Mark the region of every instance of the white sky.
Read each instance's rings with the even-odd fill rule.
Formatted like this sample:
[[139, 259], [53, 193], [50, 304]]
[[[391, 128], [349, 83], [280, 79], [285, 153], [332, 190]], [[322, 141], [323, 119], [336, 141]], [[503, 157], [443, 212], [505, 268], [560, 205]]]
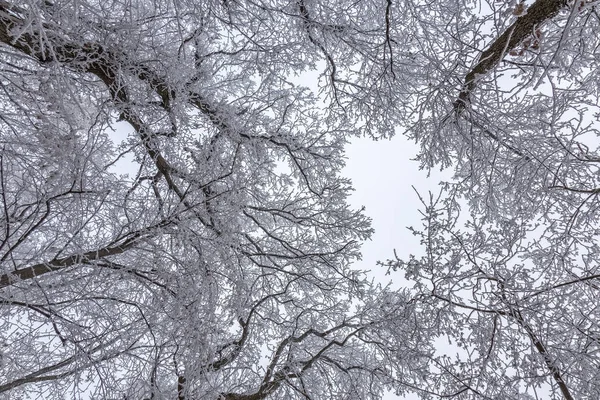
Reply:
[[[437, 193], [439, 189], [438, 183], [449, 175], [432, 170], [431, 176], [427, 178], [427, 171], [419, 170], [419, 163], [413, 160], [418, 150], [417, 146], [399, 134], [392, 139], [375, 141], [367, 138], [355, 138], [347, 148], [347, 165], [342, 173], [351, 179], [355, 190], [350, 199], [350, 204], [356, 208], [365, 206], [367, 215], [373, 219], [372, 224], [375, 231], [371, 241], [366, 242], [363, 246], [363, 261], [357, 264], [359, 268], [372, 270], [376, 277], [386, 280], [384, 268], [374, 266], [376, 261], [394, 258], [394, 248], [398, 256], [403, 258], [420, 252], [419, 240], [408, 231], [407, 226], [421, 227], [421, 215], [417, 212], [421, 206], [414, 189], [425, 195], [429, 191]], [[391, 278], [398, 279], [402, 274], [396, 273], [396, 276], [388, 276], [387, 279]]]
[[[355, 138], [347, 148], [347, 164], [342, 174], [352, 180], [355, 191], [350, 199], [350, 204], [356, 208], [365, 206], [367, 215], [372, 218], [372, 225], [375, 230], [373, 238], [362, 246], [363, 260], [355, 265], [358, 269], [371, 270], [371, 274], [376, 280], [384, 284], [392, 280], [395, 287], [400, 287], [404, 284], [403, 273], [399, 271], [386, 276], [386, 268], [376, 266], [376, 261], [394, 258], [394, 248], [398, 256], [404, 258], [411, 254], [418, 254], [422, 251], [418, 239], [408, 231], [407, 226], [421, 227], [421, 215], [417, 212], [421, 205], [413, 187], [423, 194], [429, 191], [436, 193], [440, 190], [438, 184], [443, 178], [449, 178], [448, 174], [432, 171], [431, 176], [427, 178], [427, 172], [419, 169], [419, 163], [413, 160], [418, 150], [416, 145], [398, 134], [392, 139], [375, 141], [367, 138]], [[418, 399], [417, 395], [406, 397], [399, 397], [389, 392], [383, 400], [407, 399]]]

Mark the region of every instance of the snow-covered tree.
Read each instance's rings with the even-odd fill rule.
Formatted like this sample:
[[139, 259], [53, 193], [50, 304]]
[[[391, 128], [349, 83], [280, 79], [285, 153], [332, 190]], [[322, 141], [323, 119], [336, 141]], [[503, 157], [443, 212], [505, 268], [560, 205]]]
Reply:
[[[0, 338], [0, 391], [11, 397], [44, 398], [315, 399], [378, 398], [385, 386], [416, 391], [425, 397], [519, 399], [535, 396], [570, 399], [599, 397], [598, 205], [600, 191], [598, 138], [600, 21], [595, 1], [325, 0], [0, 0]], [[389, 137], [398, 131], [419, 142], [423, 168], [452, 167], [457, 172], [440, 197], [424, 198], [424, 227], [413, 231], [423, 239], [425, 255], [387, 263], [415, 283], [410, 291], [394, 293], [374, 289], [349, 265], [359, 257], [359, 244], [371, 234], [368, 217], [346, 205], [351, 183], [339, 175], [344, 162], [343, 146], [351, 136]], [[317, 71], [319, 92], [314, 93], [298, 84], [298, 75]], [[449, 338], [457, 357], [441, 354], [434, 347]]]
[[[348, 267], [359, 255], [359, 243], [371, 235], [368, 217], [346, 205], [351, 183], [338, 173], [344, 164], [343, 147], [349, 135], [382, 130], [357, 110], [363, 105], [354, 84], [368, 85], [353, 77], [348, 68], [369, 54], [345, 55], [351, 47], [375, 53], [383, 24], [379, 10], [366, 4], [314, 4], [306, 2], [168, 1], [0, 1], [0, 183], [1, 187], [0, 238], [0, 392], [14, 398], [176, 399], [377, 398], [391, 373], [382, 361], [384, 345], [366, 329], [396, 316], [393, 304], [384, 312], [367, 297], [369, 289], [361, 273]], [[293, 76], [318, 67], [320, 61], [326, 61], [323, 98], [332, 104], [324, 109], [314, 93], [294, 83]], [[345, 46], [336, 42], [353, 31]]]
[[436, 344], [453, 343], [430, 360], [428, 384], [422, 386], [424, 396], [464, 399], [595, 399], [600, 397], [600, 306], [599, 187], [599, 73], [600, 18], [595, 1], [538, 0], [534, 2], [482, 2], [450, 6], [450, 2], [435, 2], [427, 18], [417, 17], [423, 25], [423, 35], [415, 55], [422, 58], [428, 84], [409, 107], [414, 110], [413, 126], [405, 125], [407, 133], [420, 142], [422, 149], [419, 157], [425, 167], [453, 166], [455, 178], [444, 186], [442, 196], [423, 196], [423, 227], [412, 230], [423, 242], [425, 254], [388, 262], [388, 266], [412, 280], [423, 332], [428, 332]]

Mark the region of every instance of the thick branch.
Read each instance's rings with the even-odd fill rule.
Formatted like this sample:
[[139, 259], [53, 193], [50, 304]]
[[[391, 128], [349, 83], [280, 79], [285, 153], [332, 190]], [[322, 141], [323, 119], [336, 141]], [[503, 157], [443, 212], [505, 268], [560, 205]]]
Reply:
[[532, 328], [524, 319], [522, 315], [519, 311], [515, 311], [512, 315], [523, 328], [524, 328], [537, 351], [542, 357], [546, 366], [552, 375], [553, 378], [559, 387], [565, 399], [566, 400], [574, 400], [562, 376], [561, 372], [544, 344], [537, 336]]
[[118, 244], [114, 244], [114, 242], [109, 245], [99, 249], [80, 254], [75, 254], [68, 257], [60, 258], [19, 269], [6, 274], [0, 275], [0, 289], [11, 285], [20, 281], [32, 279], [50, 272], [60, 270], [75, 265], [101, 259], [106, 257], [120, 254], [133, 247], [139, 239], [153, 231], [157, 228], [163, 227], [171, 223], [166, 221], [154, 226], [128, 234], [126, 239]]
[[454, 109], [457, 114], [461, 114], [469, 102], [472, 91], [476, 88], [478, 80], [495, 68], [504, 57], [506, 53], [515, 48], [524, 40], [534, 33], [535, 29], [558, 14], [560, 10], [567, 6], [568, 0], [537, 0], [534, 4], [530, 6], [525, 14], [521, 16], [499, 37], [481, 54], [479, 61], [466, 75], [458, 98], [454, 103]]
[[[0, 41], [42, 62], [57, 61], [73, 69], [93, 74], [106, 85], [111, 95], [121, 112], [121, 118], [127, 121], [139, 134], [148, 153], [155, 163], [157, 168], [163, 175], [169, 186], [182, 199], [183, 193], [175, 184], [171, 176], [173, 169], [167, 162], [158, 150], [151, 145], [151, 133], [144, 123], [132, 110], [128, 93], [121, 77], [120, 60], [122, 56], [100, 44], [93, 42], [76, 43], [69, 40], [48, 29], [43, 32], [21, 32], [25, 26], [26, 22], [21, 16], [15, 15], [15, 8], [4, 2], [0, 2]], [[149, 80], [168, 108], [170, 93], [165, 84], [159, 84], [146, 68], [139, 67], [140, 79]], [[13, 34], [13, 31], [20, 31], [18, 35]]]
[[38, 276], [84, 262], [101, 259], [108, 256], [120, 254], [133, 246], [138, 237], [133, 237], [119, 245], [111, 247], [107, 247], [81, 254], [78, 254], [63, 258], [56, 259], [45, 263], [42, 263], [16, 270], [10, 273], [6, 274], [0, 276], [0, 289], [23, 280], [28, 280]]

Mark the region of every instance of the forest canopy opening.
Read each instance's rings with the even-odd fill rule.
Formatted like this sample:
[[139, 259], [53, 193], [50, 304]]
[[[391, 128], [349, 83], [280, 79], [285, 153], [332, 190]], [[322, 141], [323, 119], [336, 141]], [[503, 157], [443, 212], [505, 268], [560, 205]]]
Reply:
[[[233, 399], [378, 399], [388, 390], [431, 398], [480, 399], [600, 399], [598, 228], [599, 224], [598, 77], [599, 16], [596, 1], [538, 0], [534, 2], [501, 1], [289, 0], [242, 1], [154, 0], [0, 0], [0, 392], [12, 398]], [[439, 196], [422, 196], [422, 227], [411, 230], [423, 244], [418, 255], [381, 262], [385, 268], [411, 281], [402, 289], [378, 288], [351, 264], [360, 258], [360, 244], [373, 235], [368, 214], [347, 204], [352, 182], [342, 176], [346, 143], [354, 137], [387, 138], [399, 133], [419, 144], [417, 159], [423, 168], [450, 168], [455, 172]], [[290, 78], [323, 66], [317, 95]], [[460, 351], [455, 359], [435, 352], [440, 339], [450, 339]], [[127, 178], [113, 168], [125, 158], [136, 167]], [[115, 117], [129, 129], [126, 141], [114, 134]]]

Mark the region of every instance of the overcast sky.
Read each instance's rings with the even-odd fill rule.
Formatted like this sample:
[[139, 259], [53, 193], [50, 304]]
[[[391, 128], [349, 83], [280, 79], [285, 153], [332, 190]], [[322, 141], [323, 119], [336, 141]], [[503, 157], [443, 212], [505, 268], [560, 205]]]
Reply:
[[[412, 160], [417, 152], [417, 146], [398, 134], [393, 139], [376, 141], [366, 138], [355, 139], [347, 148], [347, 164], [343, 174], [352, 179], [355, 190], [349, 202], [355, 207], [365, 206], [367, 215], [373, 219], [372, 224], [375, 230], [372, 240], [365, 243], [362, 248], [363, 260], [356, 264], [357, 268], [372, 271], [372, 276], [380, 282], [387, 283], [391, 278], [395, 287], [403, 286], [403, 273], [396, 271], [387, 277], [385, 268], [376, 266], [376, 261], [393, 258], [395, 249], [399, 257], [404, 258], [411, 254], [418, 254], [422, 249], [419, 244], [419, 240], [407, 230], [408, 226], [420, 227], [422, 217], [419, 213], [420, 203], [413, 186], [423, 195], [430, 191], [435, 193], [439, 191], [439, 183], [444, 177], [448, 178], [449, 174], [433, 171], [427, 178], [427, 172], [419, 169], [419, 163]], [[402, 397], [388, 394], [384, 400], [400, 399], [413, 400], [418, 396]]]
[[421, 223], [421, 216], [418, 212], [420, 203], [413, 187], [424, 195], [430, 190], [437, 193], [442, 175], [437, 171], [427, 178], [427, 172], [419, 169], [419, 163], [413, 160], [417, 152], [417, 146], [400, 135], [396, 135], [393, 139], [376, 141], [366, 138], [355, 139], [347, 148], [347, 164], [343, 174], [352, 180], [355, 190], [349, 202], [355, 207], [365, 206], [367, 215], [372, 218], [375, 231], [373, 239], [363, 245], [363, 261], [358, 265], [363, 269], [370, 269], [384, 280], [384, 270], [375, 267], [375, 261], [392, 258], [394, 249], [401, 258], [420, 250], [419, 241], [407, 230], [408, 226], [420, 227]]

